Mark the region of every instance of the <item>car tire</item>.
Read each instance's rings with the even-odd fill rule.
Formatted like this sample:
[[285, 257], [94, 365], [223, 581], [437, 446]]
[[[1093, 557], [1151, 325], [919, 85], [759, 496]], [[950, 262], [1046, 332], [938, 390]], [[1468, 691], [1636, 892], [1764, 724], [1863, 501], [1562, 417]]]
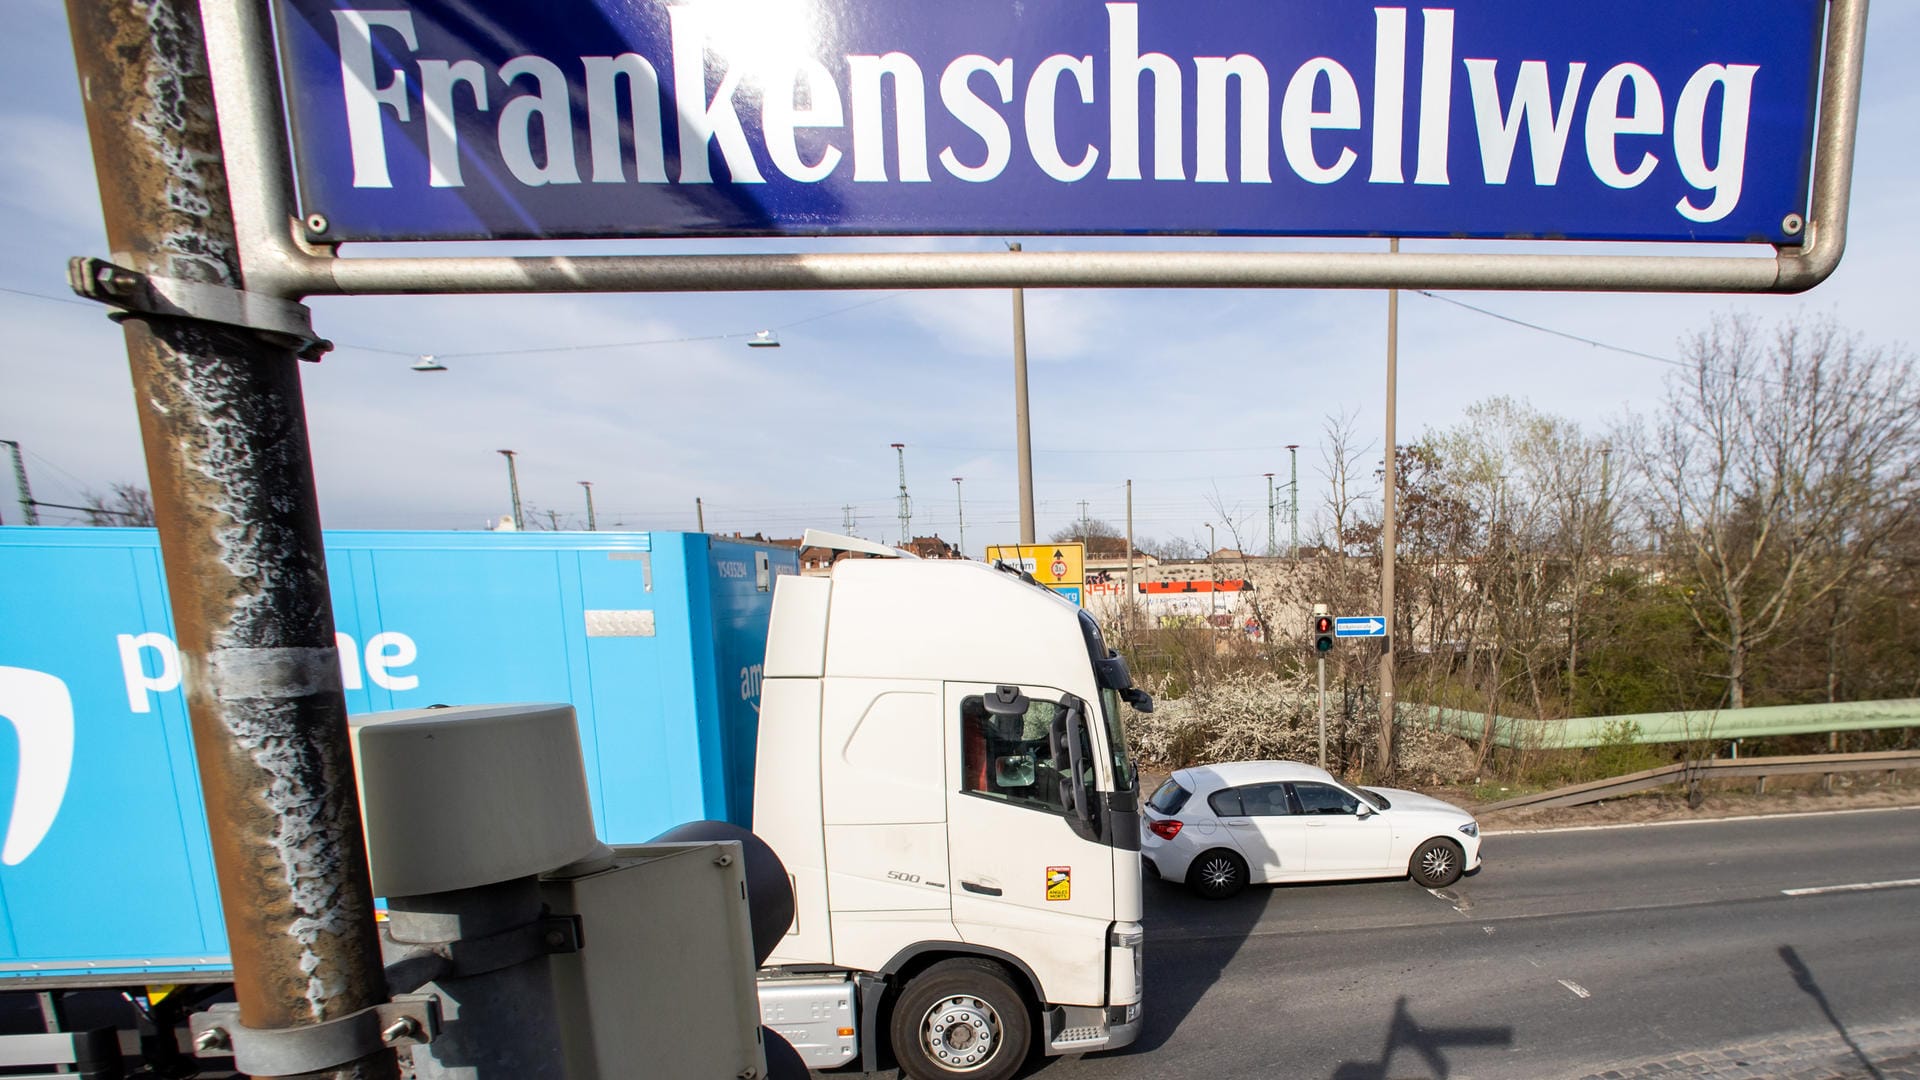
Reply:
[[1226, 899], [1240, 892], [1248, 884], [1249, 877], [1247, 864], [1239, 855], [1224, 849], [1212, 849], [1195, 858], [1189, 869], [1187, 883], [1190, 889], [1200, 897], [1213, 900]]
[[1008, 1080], [1023, 1066], [1031, 1048], [1032, 1028], [1026, 1003], [1000, 964], [978, 958], [954, 958], [933, 965], [907, 983], [893, 1009], [889, 1029], [894, 1057], [905, 1075], [916, 1080]]
[[1456, 842], [1443, 837], [1436, 837], [1426, 841], [1416, 848], [1409, 862], [1409, 874], [1413, 881], [1425, 888], [1444, 888], [1458, 881], [1464, 870], [1464, 852]]

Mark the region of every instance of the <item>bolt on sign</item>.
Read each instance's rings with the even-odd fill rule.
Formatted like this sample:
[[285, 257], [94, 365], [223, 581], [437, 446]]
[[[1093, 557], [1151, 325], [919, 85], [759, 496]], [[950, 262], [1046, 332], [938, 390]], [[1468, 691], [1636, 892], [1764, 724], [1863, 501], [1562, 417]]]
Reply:
[[628, 237], [989, 234], [1163, 234], [1542, 238], [1801, 244], [1806, 223], [1826, 0], [1616, 0], [1586, 4], [1495, 0], [1427, 6], [1335, 0], [1198, 0], [1176, 4], [1018, 0], [911, 5], [877, 0], [556, 0], [532, 5], [502, 0], [273, 0], [301, 213], [328, 241]]
[[1028, 573], [1039, 583], [1084, 606], [1085, 572], [1084, 544], [1076, 542], [1051, 544], [988, 546], [985, 559], [990, 563], [1002, 562]]

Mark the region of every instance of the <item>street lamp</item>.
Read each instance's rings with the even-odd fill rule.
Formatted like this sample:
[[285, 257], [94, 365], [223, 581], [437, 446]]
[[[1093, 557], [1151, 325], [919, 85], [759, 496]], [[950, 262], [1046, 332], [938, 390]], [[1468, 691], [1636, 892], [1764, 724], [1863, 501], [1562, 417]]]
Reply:
[[962, 477], [956, 476], [952, 478], [956, 486], [956, 496], [958, 531], [958, 542], [961, 558], [966, 558], [964, 538], [964, 509], [962, 489]]
[[422, 354], [420, 359], [411, 365], [410, 370], [417, 372], [443, 372], [448, 369], [431, 354]]
[[1299, 444], [1287, 444], [1290, 456], [1290, 471], [1291, 475], [1289, 504], [1291, 523], [1291, 533], [1290, 558], [1298, 560], [1298, 531], [1299, 515], [1298, 492], [1297, 450]]
[[1219, 582], [1214, 563], [1214, 554], [1217, 548], [1213, 523], [1206, 523], [1205, 527], [1209, 530], [1209, 547], [1207, 557], [1210, 580], [1209, 593], [1211, 600], [1211, 615], [1218, 615], [1218, 586]]
[[1275, 473], [1268, 472], [1263, 474], [1268, 483], [1268, 540], [1266, 555], [1270, 558], [1275, 555], [1276, 509], [1274, 479]]
[[[1016, 287], [1012, 292], [1014, 343], [1016, 442], [1020, 528], [1020, 543], [1035, 544], [1035, 521], [1031, 438], [1029, 409], [1024, 301], [1024, 290]], [[1010, 252], [1020, 252], [1022, 248], [1019, 242], [1010, 242], [1007, 246]]]
[[583, 487], [585, 494], [587, 517], [587, 531], [597, 531], [597, 527], [592, 496], [593, 481], [577, 481]]
[[517, 484], [517, 476], [515, 466], [515, 451], [507, 448], [496, 451], [506, 458], [509, 477], [512, 509], [514, 526], [518, 529], [523, 529], [527, 527], [523, 518], [521, 502]]

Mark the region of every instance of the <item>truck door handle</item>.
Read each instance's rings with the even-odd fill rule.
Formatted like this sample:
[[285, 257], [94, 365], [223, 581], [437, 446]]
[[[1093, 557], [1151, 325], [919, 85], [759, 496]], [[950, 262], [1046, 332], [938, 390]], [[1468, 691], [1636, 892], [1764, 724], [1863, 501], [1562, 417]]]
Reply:
[[961, 885], [967, 891], [974, 893], [991, 896], [1001, 896], [1004, 891], [1000, 888], [970, 881], [962, 880]]

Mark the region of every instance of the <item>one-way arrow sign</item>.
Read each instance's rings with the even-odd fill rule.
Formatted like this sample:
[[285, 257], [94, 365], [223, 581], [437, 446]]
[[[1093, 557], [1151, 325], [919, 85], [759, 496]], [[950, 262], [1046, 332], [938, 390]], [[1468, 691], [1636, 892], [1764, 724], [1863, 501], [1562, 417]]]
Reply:
[[1386, 635], [1386, 622], [1381, 616], [1359, 616], [1355, 617], [1336, 617], [1334, 631], [1336, 637], [1382, 637]]

